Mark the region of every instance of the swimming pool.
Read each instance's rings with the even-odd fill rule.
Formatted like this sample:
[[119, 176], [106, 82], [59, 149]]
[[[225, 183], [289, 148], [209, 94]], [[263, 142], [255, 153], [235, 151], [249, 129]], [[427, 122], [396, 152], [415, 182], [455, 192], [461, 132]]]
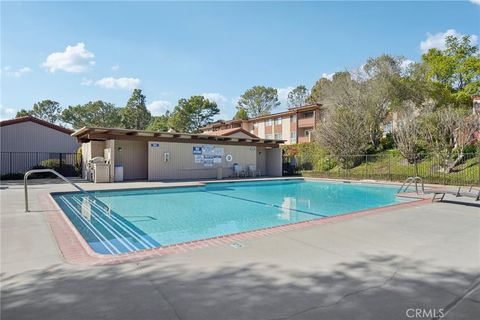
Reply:
[[210, 183], [202, 186], [103, 191], [90, 193], [93, 197], [83, 193], [73, 192], [52, 194], [54, 199], [94, 251], [103, 254], [116, 254], [148, 249], [185, 242], [311, 220], [362, 210], [376, 208], [408, 201], [396, 196], [398, 188], [394, 186], [333, 182], [294, 180], [274, 180], [268, 181], [222, 183]]

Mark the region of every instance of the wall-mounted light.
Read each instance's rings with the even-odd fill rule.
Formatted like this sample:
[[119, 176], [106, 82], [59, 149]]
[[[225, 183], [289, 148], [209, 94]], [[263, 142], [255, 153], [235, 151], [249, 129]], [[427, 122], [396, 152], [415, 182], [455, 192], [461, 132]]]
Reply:
[[122, 152], [123, 148], [122, 150], [122, 147], [118, 147], [117, 150], [118, 152]]

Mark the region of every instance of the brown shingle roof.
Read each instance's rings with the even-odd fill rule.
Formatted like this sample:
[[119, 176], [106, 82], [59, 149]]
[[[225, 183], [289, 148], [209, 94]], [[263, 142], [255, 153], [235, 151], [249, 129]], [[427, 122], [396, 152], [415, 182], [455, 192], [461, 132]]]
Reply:
[[245, 134], [253, 138], [255, 138], [259, 139], [259, 137], [253, 134], [242, 128], [238, 127], [239, 128], [233, 128], [220, 130], [212, 131], [208, 132], [209, 135], [218, 136], [227, 136], [240, 132]]
[[60, 126], [32, 116], [23, 116], [25, 117], [21, 117], [8, 120], [0, 121], [0, 127], [26, 122], [30, 121], [49, 128], [62, 132], [66, 134], [71, 135], [74, 131], [70, 129]]

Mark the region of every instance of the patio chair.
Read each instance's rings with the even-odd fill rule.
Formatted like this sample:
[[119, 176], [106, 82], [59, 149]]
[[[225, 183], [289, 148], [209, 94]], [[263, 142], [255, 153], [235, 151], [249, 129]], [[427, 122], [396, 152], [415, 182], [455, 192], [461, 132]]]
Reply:
[[246, 174], [241, 165], [236, 164], [232, 167], [234, 168], [235, 177], [238, 178], [243, 177], [241, 176], [246, 177]]
[[[462, 191], [462, 187], [458, 187], [457, 191], [455, 191], [451, 189], [435, 189], [427, 190], [423, 193], [428, 194], [433, 194], [432, 202], [436, 200], [442, 202], [446, 194], [454, 195], [456, 197], [467, 197], [472, 198], [476, 201], [480, 201], [480, 188], [478, 191], [471, 186], [470, 187], [468, 191]], [[437, 196], [441, 196], [442, 197], [437, 197]]]
[[248, 170], [252, 177], [261, 176], [261, 174], [260, 170], [257, 170], [256, 166], [251, 164], [249, 165], [248, 166]]

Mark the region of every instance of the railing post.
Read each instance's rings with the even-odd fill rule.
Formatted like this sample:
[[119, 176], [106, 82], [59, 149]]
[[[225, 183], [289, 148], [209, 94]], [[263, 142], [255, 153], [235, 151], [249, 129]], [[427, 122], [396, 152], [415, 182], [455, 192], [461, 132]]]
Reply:
[[27, 213], [29, 212], [28, 203], [28, 197], [27, 184], [28, 174], [26, 173], [24, 177], [24, 190], [25, 206], [25, 212]]

